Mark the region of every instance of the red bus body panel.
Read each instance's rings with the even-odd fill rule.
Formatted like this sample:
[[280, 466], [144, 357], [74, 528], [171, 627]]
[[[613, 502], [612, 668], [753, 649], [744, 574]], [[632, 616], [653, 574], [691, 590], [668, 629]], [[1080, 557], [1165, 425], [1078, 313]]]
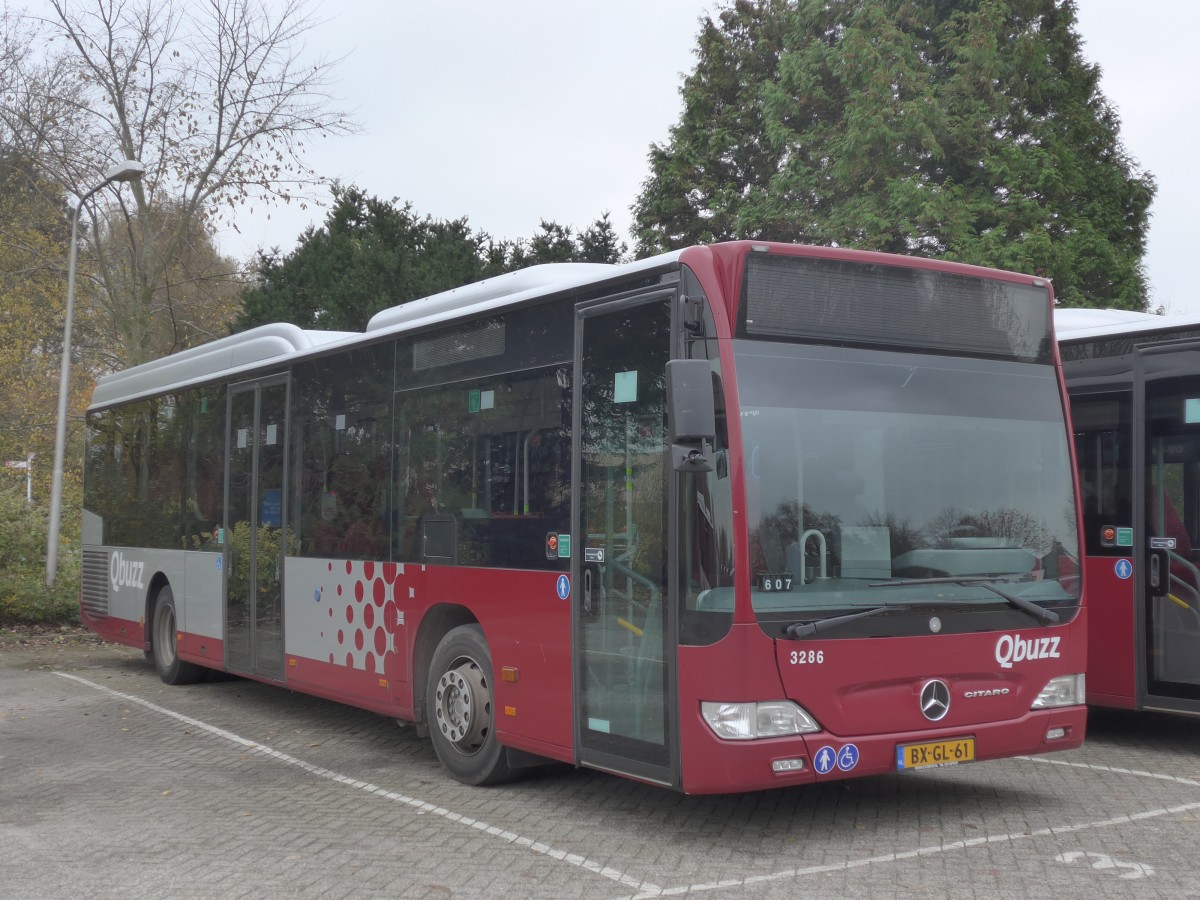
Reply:
[[1089, 668], [1087, 679], [1087, 699], [1090, 704], [1129, 709], [1136, 708], [1136, 669], [1137, 665], [1134, 579], [1139, 576], [1135, 565], [1132, 577], [1123, 580], [1116, 575], [1116, 562], [1126, 557], [1101, 557], [1087, 556], [1083, 563], [1089, 603], [1088, 644], [1090, 660], [1099, 661]]
[[[710, 647], [683, 647], [679, 654], [681, 742], [688, 749], [683, 760], [683, 787], [687, 793], [718, 793], [896, 772], [898, 745], [962, 737], [974, 737], [976, 761], [1074, 748], [1082, 745], [1086, 730], [1086, 709], [1081, 706], [1031, 711], [1030, 706], [1052, 677], [1085, 670], [1082, 611], [1077, 619], [1064, 626], [979, 634], [849, 640], [773, 641], [756, 625], [735, 626], [728, 638]], [[787, 698], [797, 702], [820, 723], [823, 731], [805, 736], [749, 741], [719, 740], [700, 715], [701, 701], [745, 701]], [[933, 677], [945, 681], [951, 690], [950, 710], [942, 721], [930, 722], [920, 713], [919, 693]], [[835, 754], [850, 743], [859, 751], [855, 765], [818, 775], [812, 761], [821, 748], [830, 747]], [[791, 654], [803, 650], [823, 653], [822, 663], [793, 664]], [[803, 769], [776, 773], [772, 761], [803, 759]], [[1048, 729], [1065, 728], [1064, 738], [1047, 741]]]
[[144, 623], [111, 616], [98, 617], [91, 614], [86, 607], [81, 605], [81, 623], [103, 640], [146, 649], [148, 645], [145, 633]]

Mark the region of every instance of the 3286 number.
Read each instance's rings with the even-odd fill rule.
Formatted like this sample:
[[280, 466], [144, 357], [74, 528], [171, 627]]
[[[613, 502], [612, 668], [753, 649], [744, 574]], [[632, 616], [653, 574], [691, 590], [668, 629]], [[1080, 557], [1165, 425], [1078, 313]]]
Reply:
[[822, 664], [824, 661], [824, 654], [823, 650], [792, 650], [790, 653], [790, 663], [794, 665], [817, 664]]

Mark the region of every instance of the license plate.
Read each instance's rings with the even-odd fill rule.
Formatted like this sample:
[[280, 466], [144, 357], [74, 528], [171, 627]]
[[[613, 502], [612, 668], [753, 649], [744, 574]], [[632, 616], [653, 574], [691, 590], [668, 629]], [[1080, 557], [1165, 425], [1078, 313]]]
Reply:
[[897, 769], [911, 769], [934, 766], [944, 766], [973, 761], [975, 757], [975, 747], [974, 738], [962, 738], [903, 745], [898, 745], [896, 749]]

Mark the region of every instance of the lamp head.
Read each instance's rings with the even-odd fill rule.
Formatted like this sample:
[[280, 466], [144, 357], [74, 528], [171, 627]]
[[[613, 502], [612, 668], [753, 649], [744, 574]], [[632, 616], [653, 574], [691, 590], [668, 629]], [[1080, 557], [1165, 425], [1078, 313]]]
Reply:
[[126, 160], [109, 168], [105, 175], [104, 182], [127, 182], [140, 180], [145, 174], [145, 167], [140, 161], [132, 160]]

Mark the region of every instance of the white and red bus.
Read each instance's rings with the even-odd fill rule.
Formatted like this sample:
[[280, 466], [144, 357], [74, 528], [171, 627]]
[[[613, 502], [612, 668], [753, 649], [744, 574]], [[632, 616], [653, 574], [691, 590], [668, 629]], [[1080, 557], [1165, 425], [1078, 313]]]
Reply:
[[1117, 310], [1065, 309], [1055, 311], [1059, 344], [1070, 395], [1082, 497], [1085, 567], [1090, 599], [1087, 699], [1093, 705], [1200, 714], [1200, 316], [1169, 317]]
[[554, 265], [509, 274], [379, 312], [363, 334], [316, 333], [281, 324], [259, 328], [101, 379], [87, 417], [82, 616], [99, 635], [145, 649], [168, 684], [193, 681], [212, 668], [350, 704], [426, 728], [445, 767], [463, 783], [496, 783], [547, 759], [595, 768], [693, 793], [733, 792], [1071, 748], [1084, 740], [1085, 636], [1073, 463], [1047, 281], [1013, 273], [875, 253], [741, 242], [691, 248], [623, 266]]

